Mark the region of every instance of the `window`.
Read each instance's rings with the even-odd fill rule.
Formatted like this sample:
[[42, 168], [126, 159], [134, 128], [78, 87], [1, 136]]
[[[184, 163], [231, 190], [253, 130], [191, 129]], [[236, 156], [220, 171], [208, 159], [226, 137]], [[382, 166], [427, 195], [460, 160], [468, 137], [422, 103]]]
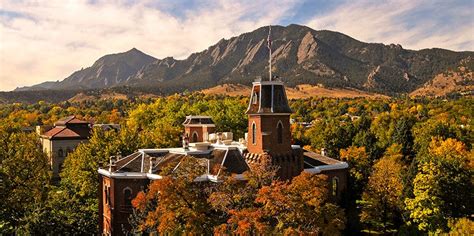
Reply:
[[61, 172], [63, 168], [63, 162], [60, 162], [58, 165], [58, 172]]
[[252, 144], [256, 145], [254, 144], [256, 144], [256, 139], [257, 133], [256, 129], [256, 125], [253, 121], [252, 126]]
[[132, 198], [132, 190], [128, 187], [126, 187], [123, 191], [124, 201], [124, 205], [129, 206], [133, 204], [131, 204]]
[[109, 204], [110, 202], [110, 187], [105, 185], [104, 187], [105, 199], [105, 204]]
[[338, 177], [333, 177], [332, 180], [332, 194], [333, 196], [337, 196], [338, 190], [339, 181]]
[[279, 121], [277, 127], [277, 133], [278, 143], [281, 144], [283, 143], [283, 126], [281, 121]]
[[197, 132], [194, 132], [192, 138], [192, 142], [194, 143], [198, 142], [198, 136]]
[[258, 94], [255, 92], [254, 91], [252, 98], [252, 104], [257, 104], [258, 102]]
[[58, 157], [63, 157], [64, 155], [64, 153], [61, 147], [58, 151]]
[[66, 155], [67, 155], [72, 152], [71, 148], [69, 147], [67, 147], [66, 150]]

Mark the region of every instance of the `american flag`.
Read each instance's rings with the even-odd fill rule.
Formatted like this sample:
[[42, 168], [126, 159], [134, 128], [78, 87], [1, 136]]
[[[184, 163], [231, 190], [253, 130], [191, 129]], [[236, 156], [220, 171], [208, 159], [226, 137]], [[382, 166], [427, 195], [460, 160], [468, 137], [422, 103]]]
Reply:
[[269, 31], [267, 39], [267, 47], [270, 51], [271, 49], [272, 42], [271, 37], [271, 26], [269, 26]]

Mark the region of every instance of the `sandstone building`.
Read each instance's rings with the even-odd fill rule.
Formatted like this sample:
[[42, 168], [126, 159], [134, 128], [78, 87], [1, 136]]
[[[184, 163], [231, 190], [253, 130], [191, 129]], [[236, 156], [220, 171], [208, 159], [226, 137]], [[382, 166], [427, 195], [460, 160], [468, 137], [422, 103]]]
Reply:
[[74, 116], [70, 116], [56, 122], [53, 127], [49, 126], [39, 126], [36, 128], [37, 132], [40, 136], [40, 140], [44, 151], [48, 156], [54, 178], [58, 178], [64, 161], [67, 155], [71, 152], [81, 143], [87, 141], [91, 134], [92, 123], [78, 119]]

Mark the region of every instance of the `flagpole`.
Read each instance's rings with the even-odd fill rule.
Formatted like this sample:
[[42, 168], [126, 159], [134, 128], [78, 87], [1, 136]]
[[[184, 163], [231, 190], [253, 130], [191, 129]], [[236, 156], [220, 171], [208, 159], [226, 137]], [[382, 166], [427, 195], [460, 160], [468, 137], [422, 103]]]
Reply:
[[272, 81], [272, 57], [271, 40], [271, 25], [269, 25], [269, 32], [267, 40], [268, 41], [269, 57], [269, 81]]

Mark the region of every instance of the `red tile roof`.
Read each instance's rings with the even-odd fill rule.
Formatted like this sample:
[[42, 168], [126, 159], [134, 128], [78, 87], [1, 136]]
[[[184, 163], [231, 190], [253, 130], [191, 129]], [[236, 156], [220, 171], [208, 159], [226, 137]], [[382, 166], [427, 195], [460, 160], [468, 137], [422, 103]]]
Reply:
[[76, 118], [75, 116], [71, 116], [64, 118], [56, 122], [55, 125], [56, 126], [64, 125], [69, 124], [88, 124], [91, 122], [81, 120]]
[[50, 139], [54, 139], [59, 138], [59, 139], [64, 138], [85, 138], [87, 137], [83, 137], [79, 134], [68, 128], [64, 127], [56, 127], [44, 133], [43, 136], [44, 136]]

